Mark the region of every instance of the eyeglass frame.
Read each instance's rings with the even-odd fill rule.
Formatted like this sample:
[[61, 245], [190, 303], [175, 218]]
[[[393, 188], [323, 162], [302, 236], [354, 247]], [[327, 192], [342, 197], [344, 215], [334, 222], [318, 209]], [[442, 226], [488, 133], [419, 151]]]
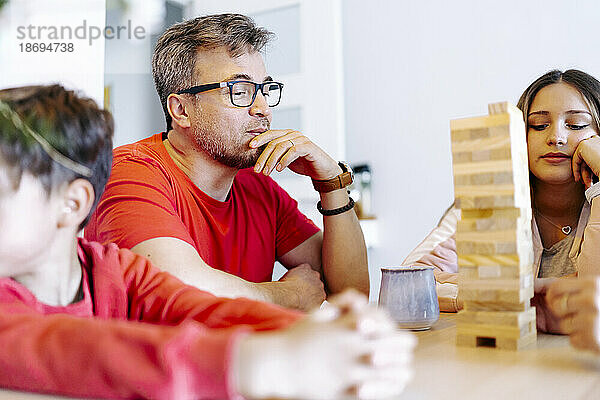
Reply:
[[[259, 89], [264, 96], [263, 88], [266, 84], [276, 84], [279, 86], [280, 94], [277, 104], [271, 106], [267, 104], [270, 107], [275, 107], [280, 104], [284, 84], [279, 82], [271, 81], [267, 81], [260, 83], [244, 80], [235, 80], [237, 81], [215, 82], [217, 83], [204, 84], [196, 86], [176, 92], [175, 94], [191, 94], [193, 95], [216, 89], [228, 87], [231, 104], [237, 107], [243, 108], [252, 106], [256, 98]], [[255, 90], [250, 104], [246, 106], [242, 106], [236, 105], [233, 99], [232, 87], [237, 83], [249, 83], [255, 85]]]

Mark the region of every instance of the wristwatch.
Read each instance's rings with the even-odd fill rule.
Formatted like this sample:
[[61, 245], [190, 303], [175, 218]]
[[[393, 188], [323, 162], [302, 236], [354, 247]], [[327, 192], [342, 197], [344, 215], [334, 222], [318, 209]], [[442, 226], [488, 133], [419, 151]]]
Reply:
[[337, 162], [343, 172], [339, 175], [331, 179], [327, 180], [318, 180], [312, 179], [313, 186], [315, 190], [321, 193], [331, 192], [335, 190], [344, 188], [348, 186], [353, 182], [354, 178], [353, 171], [347, 163], [343, 162]]

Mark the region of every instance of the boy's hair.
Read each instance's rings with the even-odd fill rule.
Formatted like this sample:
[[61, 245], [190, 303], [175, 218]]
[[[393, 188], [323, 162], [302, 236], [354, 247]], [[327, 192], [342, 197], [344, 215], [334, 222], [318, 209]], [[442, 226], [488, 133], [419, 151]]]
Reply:
[[[7, 115], [0, 114], [0, 158], [7, 168], [15, 189], [18, 189], [23, 173], [28, 173], [40, 181], [48, 195], [55, 189], [78, 178], [86, 179], [93, 185], [95, 198], [93, 206], [89, 214], [79, 227], [80, 230], [86, 225], [100, 198], [111, 171], [112, 157], [112, 139], [114, 127], [113, 118], [109, 112], [100, 109], [92, 99], [79, 96], [59, 85], [49, 86], [28, 86], [0, 90], [0, 101], [7, 105], [18, 116], [13, 116], [21, 121], [39, 136], [38, 140], [15, 124]], [[51, 146], [50, 153], [58, 153], [61, 158], [65, 157], [91, 171], [90, 175], [86, 176], [67, 167], [61, 163], [40, 145], [43, 140]]]
[[193, 73], [196, 63], [196, 57], [199, 50], [208, 50], [223, 47], [227, 49], [231, 57], [238, 57], [246, 52], [254, 51], [260, 52], [273, 36], [272, 32], [257, 26], [251, 18], [240, 14], [221, 14], [199, 17], [173, 25], [166, 30], [158, 40], [154, 50], [152, 62], [153, 77], [166, 119], [167, 130], [171, 129], [171, 118], [167, 109], [167, 99], [170, 94], [190, 87], [200, 83], [194, 81]]

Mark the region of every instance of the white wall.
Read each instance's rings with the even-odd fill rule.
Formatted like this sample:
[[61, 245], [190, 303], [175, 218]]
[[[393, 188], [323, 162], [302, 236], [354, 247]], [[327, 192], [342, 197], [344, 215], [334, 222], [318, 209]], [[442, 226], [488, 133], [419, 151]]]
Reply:
[[[102, 30], [105, 25], [105, 0], [87, 0], [83, 2], [79, 0], [11, 0], [0, 13], [0, 88], [34, 84], [46, 84], [58, 82], [69, 88], [76, 89], [95, 100], [102, 106], [104, 95], [104, 47], [105, 41], [103, 37], [89, 41], [91, 26]], [[21, 44], [34, 43], [54, 43], [59, 42], [73, 45], [73, 52], [31, 52], [21, 51]], [[50, 35], [50, 27], [59, 27], [66, 26], [73, 28], [73, 39], [55, 40], [47, 39]], [[29, 38], [29, 31], [25, 30], [26, 38], [20, 39], [18, 28], [22, 26], [26, 29], [30, 25], [34, 26], [33, 38]], [[42, 40], [38, 39], [38, 27], [48, 27], [42, 31]], [[83, 27], [84, 22], [86, 27], [77, 32], [77, 27]], [[83, 38], [78, 40], [77, 35]]]
[[115, 147], [140, 140], [165, 129], [165, 121], [160, 101], [154, 86], [151, 68], [151, 60], [156, 34], [161, 31], [165, 19], [166, 9], [164, 2], [160, 0], [145, 1], [141, 0], [133, 0], [125, 10], [112, 3], [107, 12], [107, 26], [125, 26], [130, 23], [134, 26], [143, 28], [144, 34], [137, 37], [131, 37], [124, 36], [120, 38], [106, 41], [105, 64], [105, 84], [109, 89], [109, 108], [115, 120], [115, 133], [113, 143]]
[[571, 2], [556, 0], [535, 1], [507, 0], [501, 2], [483, 1], [377, 1], [345, 0], [343, 4], [346, 137], [348, 159], [353, 162], [364, 160], [371, 163], [374, 171], [373, 184], [374, 211], [378, 215], [380, 246], [370, 251], [370, 265], [372, 281], [372, 299], [377, 297], [380, 277], [378, 269], [382, 266], [400, 264], [408, 253], [432, 228], [453, 199], [449, 131], [449, 119], [487, 113], [487, 103], [508, 100], [514, 103], [530, 82], [550, 69], [576, 67], [600, 78], [600, 55], [597, 44], [600, 3], [592, 0]]

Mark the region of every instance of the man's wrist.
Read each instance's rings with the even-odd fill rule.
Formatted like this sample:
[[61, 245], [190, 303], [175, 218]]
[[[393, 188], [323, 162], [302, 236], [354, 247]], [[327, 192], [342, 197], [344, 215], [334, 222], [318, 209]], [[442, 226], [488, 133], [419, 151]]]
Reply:
[[330, 173], [325, 177], [314, 178], [312, 179], [321, 180], [328, 180], [336, 178], [338, 176], [344, 172], [337, 162], [335, 164]]
[[343, 162], [338, 162], [334, 172], [329, 174], [331, 177], [327, 179], [324, 179], [312, 177], [312, 183], [315, 190], [321, 193], [328, 192], [343, 188], [349, 186], [353, 181], [353, 174], [351, 169], [349, 165]]
[[346, 188], [342, 188], [329, 192], [321, 192], [320, 195], [321, 204], [324, 209], [336, 209], [345, 205], [348, 204], [349, 196]]
[[285, 307], [290, 308], [298, 309], [298, 305], [300, 301], [296, 288], [292, 286], [292, 282], [290, 281], [281, 280], [279, 281], [259, 283], [256, 284], [260, 289], [261, 294], [265, 297], [265, 301]]

